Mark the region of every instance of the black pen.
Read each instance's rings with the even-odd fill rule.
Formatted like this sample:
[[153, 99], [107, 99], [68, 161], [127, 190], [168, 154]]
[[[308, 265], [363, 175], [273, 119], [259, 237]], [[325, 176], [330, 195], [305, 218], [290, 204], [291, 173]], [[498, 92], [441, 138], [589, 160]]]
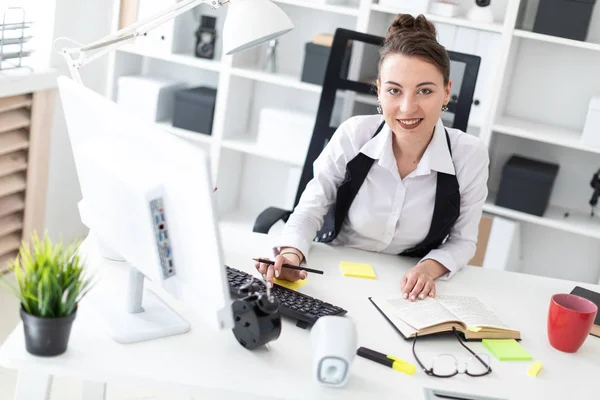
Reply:
[[[282, 267], [297, 270], [305, 271], [314, 273], [319, 274], [324, 274], [324, 272], [322, 271], [294, 265], [288, 264], [283, 264]], [[257, 258], [253, 258], [253, 260], [258, 262], [263, 263], [270, 265], [274, 265], [275, 263], [276, 262], [270, 260]]]

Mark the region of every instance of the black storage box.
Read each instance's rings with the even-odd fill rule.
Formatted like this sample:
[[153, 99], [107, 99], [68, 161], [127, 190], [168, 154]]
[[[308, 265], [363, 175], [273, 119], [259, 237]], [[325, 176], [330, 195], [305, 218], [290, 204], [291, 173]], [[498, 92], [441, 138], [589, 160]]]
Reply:
[[554, 183], [559, 167], [559, 165], [526, 158], [513, 155], [503, 167], [502, 175], [500, 185], [495, 204], [500, 206], [527, 213], [539, 216], [543, 216], [547, 208]]
[[205, 87], [195, 87], [195, 88], [180, 90], [175, 93], [173, 122], [173, 126], [179, 128], [210, 135], [211, 136], [216, 99], [216, 89]]
[[[331, 47], [310, 42], [305, 45], [304, 61], [301, 79], [304, 82], [322, 85], [324, 80], [325, 74], [327, 67]], [[345, 54], [344, 60], [342, 65], [341, 78], [347, 78], [351, 52], [349, 47]]]
[[540, 0], [533, 29], [534, 32], [545, 34], [582, 41], [586, 40], [591, 17], [596, 0]]

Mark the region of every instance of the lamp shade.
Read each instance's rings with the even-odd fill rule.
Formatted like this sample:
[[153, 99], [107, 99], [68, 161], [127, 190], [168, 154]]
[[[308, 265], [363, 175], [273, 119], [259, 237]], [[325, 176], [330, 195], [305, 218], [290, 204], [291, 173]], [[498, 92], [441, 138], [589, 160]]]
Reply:
[[289, 17], [277, 6], [268, 0], [230, 0], [224, 25], [223, 32], [223, 51], [228, 55], [256, 46], [288, 32], [295, 27]]

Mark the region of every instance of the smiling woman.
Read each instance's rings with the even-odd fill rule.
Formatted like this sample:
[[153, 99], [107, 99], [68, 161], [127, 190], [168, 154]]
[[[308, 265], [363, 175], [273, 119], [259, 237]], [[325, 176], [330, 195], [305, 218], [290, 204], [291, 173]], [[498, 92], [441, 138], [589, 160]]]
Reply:
[[417, 258], [415, 266], [406, 272], [399, 285], [405, 299], [412, 301], [435, 295], [435, 280], [449, 278], [466, 265], [475, 252], [479, 224], [487, 191], [489, 157], [486, 146], [477, 138], [459, 130], [445, 127], [440, 117], [448, 102], [452, 83], [449, 78], [450, 59], [444, 47], [437, 42], [435, 27], [424, 17], [401, 14], [396, 17], [388, 30], [380, 52], [378, 87], [379, 114], [351, 117], [340, 126], [314, 164], [314, 177], [307, 185], [295, 209], [274, 245], [275, 264], [257, 263], [256, 267], [270, 282], [276, 277], [291, 280], [304, 279], [307, 273], [281, 267], [283, 263], [298, 265], [306, 262], [312, 240], [372, 251]]

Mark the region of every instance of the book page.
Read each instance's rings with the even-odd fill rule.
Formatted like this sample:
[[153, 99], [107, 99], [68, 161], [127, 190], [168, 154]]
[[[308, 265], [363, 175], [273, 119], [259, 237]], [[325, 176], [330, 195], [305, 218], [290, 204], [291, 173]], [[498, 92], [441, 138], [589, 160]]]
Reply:
[[505, 325], [493, 311], [487, 307], [478, 299], [476, 297], [468, 296], [437, 295], [436, 298], [440, 303], [454, 314], [469, 327], [491, 327], [505, 329], [511, 329]]
[[456, 315], [449, 311], [436, 300], [430, 297], [412, 302], [406, 299], [398, 297], [388, 298], [387, 302], [393, 307], [393, 311], [395, 315], [414, 328], [418, 330], [440, 324], [452, 321], [459, 321]]

